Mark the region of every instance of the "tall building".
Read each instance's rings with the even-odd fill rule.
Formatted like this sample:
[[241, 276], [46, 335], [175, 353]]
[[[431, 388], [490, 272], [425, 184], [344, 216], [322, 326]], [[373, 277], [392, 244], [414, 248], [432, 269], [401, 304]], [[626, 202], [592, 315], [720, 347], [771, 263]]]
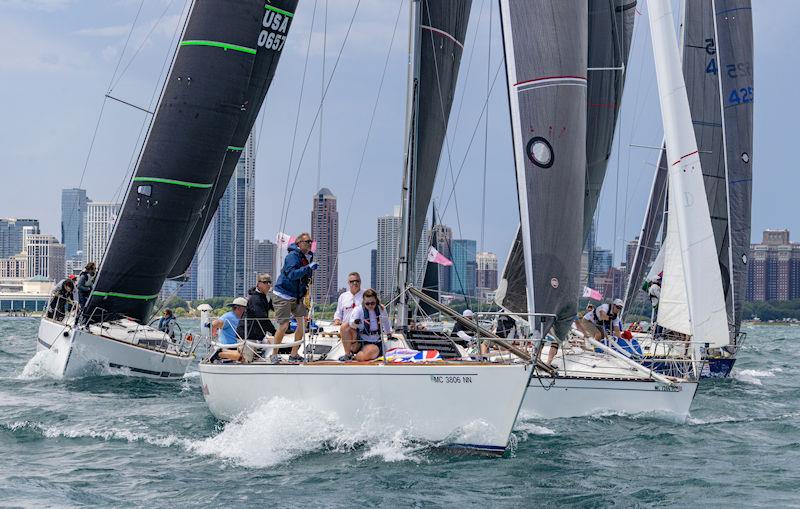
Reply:
[[195, 300], [197, 297], [198, 283], [198, 256], [195, 254], [186, 272], [188, 279], [180, 284], [177, 289], [176, 295], [181, 298], [188, 301]]
[[255, 201], [255, 144], [253, 131], [248, 138], [233, 175], [221, 200], [213, 221], [209, 229], [213, 229], [213, 288], [214, 296], [238, 296], [245, 295], [249, 287], [253, 286], [255, 282], [253, 264]]
[[202, 239], [195, 254], [197, 261], [197, 299], [206, 299], [214, 297], [215, 293], [214, 289], [215, 271], [215, 239], [216, 231], [215, 227], [216, 217], [212, 222]]
[[[452, 259], [451, 247], [453, 239], [452, 229], [444, 224], [437, 224], [431, 229], [435, 238], [437, 249], [442, 255], [449, 259]], [[440, 292], [448, 292], [452, 291], [451, 284], [451, 267], [438, 265], [438, 283]]]
[[277, 279], [277, 274], [275, 268], [277, 249], [277, 245], [273, 242], [267, 239], [263, 240], [254, 240], [254, 274], [267, 273], [273, 277], [273, 281]]
[[477, 244], [475, 240], [459, 239], [452, 240], [451, 248], [452, 260], [453, 264], [451, 268], [451, 291], [456, 294], [470, 297], [476, 295], [476, 268], [477, 270], [476, 258]]
[[781, 301], [800, 298], [800, 244], [790, 242], [790, 231], [785, 230], [767, 230], [763, 232], [762, 242], [758, 244], [751, 244], [750, 255], [747, 261], [748, 267], [748, 283], [746, 291], [746, 299], [752, 301], [761, 301], [776, 300]]
[[[400, 206], [395, 206], [392, 215], [377, 217], [377, 243], [375, 269], [375, 284], [373, 288], [378, 292], [382, 300], [389, 300], [397, 289], [397, 277], [402, 219]], [[419, 280], [416, 284], [421, 284], [426, 263], [427, 243], [421, 242], [418, 248], [413, 273], [415, 278]], [[428, 238], [427, 220], [424, 222], [422, 239]]]
[[485, 294], [486, 292], [496, 290], [498, 283], [498, 260], [496, 254], [489, 252], [481, 252], [476, 255], [476, 283], [477, 289]]
[[27, 227], [34, 227], [33, 233], [38, 233], [39, 223], [37, 219], [0, 218], [0, 258], [7, 258], [18, 254], [23, 251], [23, 229]]
[[66, 259], [81, 259], [84, 244], [83, 240], [84, 232], [84, 218], [88, 201], [86, 190], [77, 188], [62, 189], [61, 202], [61, 242], [65, 245]]
[[591, 284], [589, 285], [595, 288], [600, 285], [593, 280], [597, 277], [605, 277], [612, 266], [613, 263], [611, 250], [606, 249], [594, 248], [593, 255], [590, 261], [590, 270], [589, 277]]
[[28, 261], [27, 256], [24, 252], [7, 258], [0, 258], [0, 279], [23, 279], [28, 278]]
[[41, 276], [54, 281], [58, 281], [65, 277], [66, 273], [65, 260], [65, 246], [58, 242], [57, 238], [51, 235], [39, 234], [28, 234], [26, 237], [23, 251], [27, 258], [27, 277], [32, 277]]
[[86, 214], [84, 220], [84, 245], [83, 249], [85, 262], [92, 261], [99, 265], [101, 264], [106, 248], [110, 240], [120, 207], [120, 204], [107, 202], [95, 202], [89, 201], [86, 206]]
[[319, 264], [319, 268], [315, 271], [312, 289], [314, 302], [324, 304], [336, 301], [338, 294], [338, 260], [339, 242], [337, 199], [328, 188], [322, 188], [314, 195], [311, 216], [311, 236], [316, 240], [317, 246], [314, 260]]

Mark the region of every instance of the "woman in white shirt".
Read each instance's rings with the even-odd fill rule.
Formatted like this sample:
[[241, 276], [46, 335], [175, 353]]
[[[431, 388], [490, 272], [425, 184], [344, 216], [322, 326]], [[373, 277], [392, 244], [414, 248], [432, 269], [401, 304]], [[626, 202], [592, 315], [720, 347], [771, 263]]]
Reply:
[[[351, 312], [349, 322], [350, 328], [356, 331], [358, 341], [357, 345], [358, 349], [354, 357], [356, 361], [363, 362], [374, 360], [382, 354], [382, 335], [391, 333], [391, 325], [385, 307], [381, 305], [377, 293], [372, 288], [364, 291], [362, 303]], [[343, 360], [349, 360], [353, 358], [352, 353]]]

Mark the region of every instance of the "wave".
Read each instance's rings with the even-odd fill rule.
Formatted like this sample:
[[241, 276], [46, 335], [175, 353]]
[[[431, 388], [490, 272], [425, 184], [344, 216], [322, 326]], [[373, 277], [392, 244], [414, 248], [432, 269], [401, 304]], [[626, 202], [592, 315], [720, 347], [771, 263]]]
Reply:
[[77, 427], [47, 425], [29, 421], [19, 421], [8, 424], [0, 424], [3, 427], [12, 432], [29, 431], [40, 434], [44, 438], [89, 438], [107, 441], [118, 440], [130, 442], [142, 442], [161, 447], [169, 447], [177, 445], [188, 447], [190, 442], [174, 435], [160, 436], [154, 436], [146, 433], [110, 427], [100, 429], [83, 426]]
[[52, 373], [56, 372], [55, 365], [57, 361], [57, 354], [50, 350], [41, 350], [36, 352], [34, 356], [28, 361], [20, 374], [16, 378], [20, 380], [34, 380], [46, 378], [55, 378]]
[[780, 368], [772, 368], [774, 369], [765, 370], [745, 369], [741, 371], [737, 370], [733, 372], [732, 377], [737, 380], [755, 385], [763, 385], [761, 379], [766, 378], [774, 377], [776, 373], [784, 371]]

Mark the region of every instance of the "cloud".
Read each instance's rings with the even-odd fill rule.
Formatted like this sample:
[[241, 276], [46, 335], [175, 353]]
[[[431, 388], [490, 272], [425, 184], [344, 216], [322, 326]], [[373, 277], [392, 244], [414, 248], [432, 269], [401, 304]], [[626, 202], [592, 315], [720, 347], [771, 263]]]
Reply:
[[92, 37], [120, 37], [126, 35], [131, 29], [131, 24], [124, 24], [126, 25], [121, 25], [101, 27], [81, 29], [73, 32], [75, 35]]
[[0, 71], [17, 73], [26, 72], [68, 72], [83, 69], [91, 65], [91, 56], [89, 52], [74, 46], [63, 40], [58, 44], [51, 44], [51, 34], [23, 24], [14, 23], [3, 19], [0, 23], [0, 47], [9, 48], [14, 48], [13, 51], [6, 51], [0, 62]]

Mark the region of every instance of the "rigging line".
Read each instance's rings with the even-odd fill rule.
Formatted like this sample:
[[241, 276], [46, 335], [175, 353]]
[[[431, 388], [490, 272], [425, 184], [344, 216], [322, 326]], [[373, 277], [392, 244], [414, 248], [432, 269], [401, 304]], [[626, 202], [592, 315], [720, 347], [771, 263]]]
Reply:
[[[455, 186], [462, 172], [468, 155], [471, 148], [478, 129], [480, 126], [483, 115], [487, 109], [489, 97], [487, 96], [485, 100], [480, 114], [475, 125], [466, 150], [458, 171], [455, 178], [453, 187], [451, 190], [444, 208], [441, 214], [442, 217], [449, 206], [450, 201], [453, 197]], [[496, 84], [499, 73], [505, 62], [505, 58], [502, 58], [497, 67], [492, 83], [491, 92]]]
[[109, 82], [108, 89], [108, 93], [111, 93], [111, 88], [122, 61], [129, 42], [136, 25], [144, 3], [144, 0], [141, 0], [129, 32], [127, 36], [121, 53], [111, 78]]
[[326, 63], [327, 41], [328, 19], [328, 0], [324, 0], [323, 31], [322, 69], [320, 96], [319, 131], [319, 142], [317, 162], [316, 190], [321, 189], [321, 172], [323, 148], [323, 122], [325, 87], [325, 71]]
[[[485, 131], [484, 134], [484, 156], [481, 195], [482, 195], [481, 218], [481, 224], [480, 251], [485, 253], [485, 228], [486, 206], [486, 185], [487, 175], [488, 153], [489, 114], [488, 110], [484, 120]], [[493, 3], [490, 3], [489, 12], [488, 41], [486, 79], [486, 84], [487, 96], [489, 95], [490, 85], [492, 38]]]
[[[288, 219], [288, 207], [291, 203], [293, 193], [307, 149], [311, 139], [311, 136], [319, 118], [321, 106], [328, 92], [347, 42], [356, 16], [362, 0], [358, 0], [349, 23], [345, 36], [336, 59], [329, 79], [326, 85], [322, 101], [317, 109], [311, 128], [305, 142], [297, 167], [289, 193], [286, 213], [284, 218]], [[281, 229], [285, 226], [284, 222]]]
[[[153, 25], [123, 69], [117, 78], [115, 82], [109, 84], [109, 93], [118, 85], [129, 68], [140, 52], [144, 47], [152, 34], [159, 25], [169, 9], [175, 0], [169, 0], [169, 1], [165, 8], [162, 12], [158, 19]], [[180, 18], [176, 24], [176, 25], [180, 25]], [[122, 59], [122, 55], [120, 56], [120, 63]], [[130, 32], [133, 33], [133, 27]], [[124, 56], [124, 49], [123, 54]]]
[[318, 0], [315, 0], [308, 37], [307, 48], [304, 65], [297, 110], [291, 145], [283, 196], [283, 202], [281, 208], [281, 214], [279, 226], [279, 231], [283, 231], [286, 218], [286, 213], [288, 209], [286, 202], [288, 194], [289, 184], [295, 149], [299, 124], [300, 115], [306, 80], [314, 23], [316, 15]]
[[[400, 0], [387, 54], [379, 82], [377, 95], [373, 106], [371, 115], [364, 144], [357, 169], [351, 194], [346, 211], [342, 237], [344, 237], [348, 229], [350, 216], [358, 183], [363, 166], [377, 110], [389, 64], [397, 29], [405, 0]], [[334, 271], [338, 265], [339, 259], [338, 255], [349, 251], [342, 251], [337, 254]], [[328, 291], [332, 290], [328, 287]]]

